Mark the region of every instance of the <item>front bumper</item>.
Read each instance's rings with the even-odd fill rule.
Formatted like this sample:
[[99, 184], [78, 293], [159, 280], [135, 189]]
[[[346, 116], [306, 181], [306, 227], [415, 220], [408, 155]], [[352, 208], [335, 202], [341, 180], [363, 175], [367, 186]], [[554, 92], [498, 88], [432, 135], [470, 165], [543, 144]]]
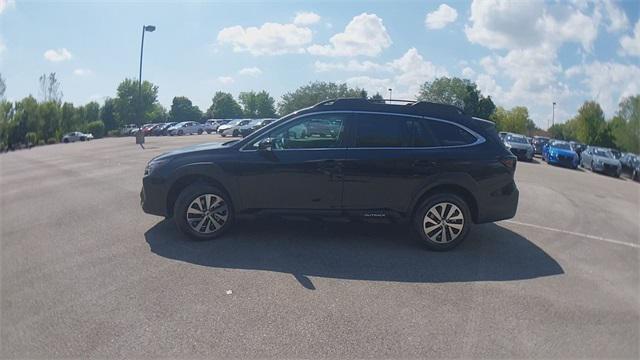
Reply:
[[533, 152], [532, 150], [512, 148], [509, 149], [513, 155], [515, 155], [518, 159], [519, 160], [531, 160], [533, 157]]
[[551, 164], [563, 166], [567, 167], [576, 168], [578, 164], [578, 159], [570, 156], [561, 155], [557, 154], [549, 154], [547, 161]]
[[593, 166], [593, 171], [599, 172], [612, 176], [619, 176], [621, 171], [621, 168], [617, 166], [605, 163], [601, 164], [594, 163]]
[[164, 183], [159, 178], [153, 178], [149, 176], [145, 176], [143, 179], [143, 186], [140, 193], [140, 201], [142, 209], [146, 213], [159, 216], [168, 216], [167, 205], [166, 198], [167, 200], [167, 194]]

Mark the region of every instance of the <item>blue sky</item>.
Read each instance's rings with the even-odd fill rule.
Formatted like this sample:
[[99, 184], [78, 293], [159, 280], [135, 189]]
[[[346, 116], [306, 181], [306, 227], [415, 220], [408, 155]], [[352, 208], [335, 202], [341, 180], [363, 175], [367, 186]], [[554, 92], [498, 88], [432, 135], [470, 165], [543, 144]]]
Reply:
[[386, 88], [393, 88], [394, 98], [413, 98], [420, 84], [441, 75], [470, 78], [498, 104], [506, 107], [527, 106], [534, 121], [545, 129], [551, 116], [552, 102], [557, 102], [556, 121], [562, 122], [572, 116], [583, 100], [598, 100], [609, 116], [613, 114], [621, 97], [640, 93], [640, 6], [638, 1], [504, 1], [500, 0], [462, 1], [308, 1], [249, 2], [229, 1], [176, 3], [166, 2], [69, 2], [0, 0], [0, 70], [7, 83], [6, 99], [16, 100], [31, 94], [37, 97], [38, 75], [55, 71], [61, 81], [65, 100], [80, 104], [114, 95], [118, 83], [126, 77], [137, 78], [141, 29], [143, 23], [157, 25], [157, 31], [146, 34], [143, 78], [158, 85], [160, 102], [169, 107], [173, 96], [187, 96], [205, 111], [214, 93], [221, 90], [236, 94], [246, 90], [268, 90], [277, 100], [283, 93], [313, 80], [341, 81], [387, 95]]

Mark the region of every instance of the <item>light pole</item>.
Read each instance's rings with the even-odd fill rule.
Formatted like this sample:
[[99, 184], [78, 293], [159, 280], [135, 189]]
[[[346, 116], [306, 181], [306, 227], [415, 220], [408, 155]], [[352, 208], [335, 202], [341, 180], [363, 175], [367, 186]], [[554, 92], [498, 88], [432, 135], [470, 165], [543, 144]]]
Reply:
[[[139, 77], [139, 90], [138, 111], [139, 113], [141, 112], [142, 108], [142, 64], [143, 56], [144, 40], [145, 32], [151, 32], [155, 31], [156, 27], [153, 25], [143, 25], [142, 30], [141, 50], [140, 54]], [[137, 121], [140, 122], [140, 113], [139, 116], [139, 117]]]
[[389, 93], [389, 101], [393, 100], [392, 99], [392, 88], [390, 88], [388, 89]]
[[556, 102], [553, 102], [552, 111], [552, 126], [554, 125], [555, 115], [555, 110]]

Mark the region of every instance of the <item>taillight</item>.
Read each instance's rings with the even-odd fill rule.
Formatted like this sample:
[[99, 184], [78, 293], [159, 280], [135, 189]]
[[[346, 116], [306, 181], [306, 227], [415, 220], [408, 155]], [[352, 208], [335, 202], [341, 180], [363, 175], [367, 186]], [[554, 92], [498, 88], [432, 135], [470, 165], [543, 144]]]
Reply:
[[500, 160], [501, 163], [507, 168], [513, 172], [515, 172], [517, 162], [517, 158], [514, 156], [509, 156], [501, 159]]

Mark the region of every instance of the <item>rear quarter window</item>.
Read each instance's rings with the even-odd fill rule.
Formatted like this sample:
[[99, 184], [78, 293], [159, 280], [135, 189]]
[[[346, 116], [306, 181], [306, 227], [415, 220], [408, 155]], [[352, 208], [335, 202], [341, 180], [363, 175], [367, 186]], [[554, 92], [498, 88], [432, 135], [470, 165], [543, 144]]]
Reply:
[[472, 144], [477, 141], [476, 137], [464, 129], [456, 125], [440, 121], [432, 120], [428, 123], [434, 138], [436, 139], [440, 146], [456, 146]]

